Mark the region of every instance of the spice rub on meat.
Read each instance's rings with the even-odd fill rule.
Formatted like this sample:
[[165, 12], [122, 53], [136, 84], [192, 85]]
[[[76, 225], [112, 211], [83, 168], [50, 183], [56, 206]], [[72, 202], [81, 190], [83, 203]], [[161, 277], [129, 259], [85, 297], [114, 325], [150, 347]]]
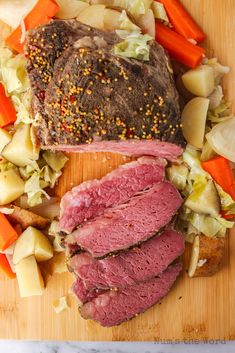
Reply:
[[[101, 31], [82, 24], [74, 20], [66, 21], [55, 20], [28, 33], [26, 49], [28, 60], [27, 68], [34, 94], [33, 107], [36, 118], [37, 132], [42, 148], [60, 149], [64, 150], [68, 149], [80, 152], [92, 149], [83, 146], [95, 145], [94, 150], [113, 150], [119, 152], [119, 146], [126, 141], [135, 141], [135, 150], [138, 149], [138, 141], [145, 142], [150, 149], [162, 147], [154, 144], [155, 140], [167, 141], [182, 146], [184, 142], [180, 125], [180, 111], [178, 101], [178, 96], [169, 67], [168, 59], [163, 48], [154, 41], [150, 42], [150, 60], [146, 62], [125, 58], [118, 57], [113, 54], [113, 44], [119, 40], [116, 34]], [[135, 154], [132, 150], [126, 154]], [[126, 148], [124, 143], [124, 152]]]

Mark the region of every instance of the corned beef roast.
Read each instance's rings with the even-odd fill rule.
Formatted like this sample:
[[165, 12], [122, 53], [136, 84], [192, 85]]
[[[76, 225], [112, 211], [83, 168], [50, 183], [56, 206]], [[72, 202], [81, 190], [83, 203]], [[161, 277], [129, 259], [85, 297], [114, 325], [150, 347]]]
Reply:
[[179, 193], [171, 183], [167, 182], [159, 182], [151, 188], [140, 193], [131, 198], [129, 202], [107, 210], [101, 215], [86, 223], [81, 227], [66, 237], [65, 244], [78, 244], [81, 249], [85, 250], [95, 257], [100, 258], [106, 256], [110, 253], [116, 252], [123, 249], [126, 249], [136, 244], [138, 244], [152, 237], [155, 233], [159, 231], [169, 223], [182, 203], [182, 199]]
[[113, 54], [113, 44], [120, 40], [115, 33], [107, 33], [84, 25], [75, 20], [64, 21], [54, 20], [27, 33], [26, 55], [28, 60], [27, 68], [33, 92], [33, 110], [36, 117], [37, 133], [42, 148], [81, 152], [88, 151], [109, 151], [138, 156], [143, 155], [149, 155], [176, 158], [182, 151], [179, 146], [185, 146], [180, 125], [180, 112], [177, 93], [169, 66], [168, 58], [163, 48], [153, 40], [150, 44], [150, 60], [146, 62], [126, 58], [118, 57]]
[[132, 285], [116, 291], [112, 290], [106, 292], [93, 299], [82, 306], [79, 310], [84, 319], [92, 319], [98, 322], [103, 326], [109, 327], [117, 325], [130, 319], [140, 313], [142, 313], [162, 299], [169, 291], [180, 272], [182, 268], [182, 264], [176, 264], [171, 266], [164, 272], [162, 274], [147, 281]]
[[126, 202], [138, 192], [150, 187], [159, 182], [164, 180], [166, 161], [162, 159], [157, 159], [150, 157], [143, 157], [135, 161], [123, 165], [106, 175], [100, 180], [93, 180], [85, 182], [74, 188], [63, 196], [61, 202], [60, 225], [60, 229], [69, 234], [75, 227], [92, 218], [102, 213], [107, 208], [116, 206]]
[[110, 257], [100, 260], [93, 259], [88, 253], [81, 253], [72, 257], [68, 262], [69, 269], [75, 273], [78, 277], [74, 286], [74, 290], [80, 302], [84, 303], [97, 296], [99, 291], [111, 288], [121, 288], [148, 280], [160, 274], [178, 257], [184, 252], [184, 241], [182, 235], [172, 229], [168, 229], [159, 235], [145, 242], [139, 247], [134, 248], [128, 251], [124, 251], [114, 257]]

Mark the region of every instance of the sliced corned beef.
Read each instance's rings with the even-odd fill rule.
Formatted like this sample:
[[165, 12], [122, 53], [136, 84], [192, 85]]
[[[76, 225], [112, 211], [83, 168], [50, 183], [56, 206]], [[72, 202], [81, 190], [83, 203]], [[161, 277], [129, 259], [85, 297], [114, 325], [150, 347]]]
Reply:
[[102, 213], [107, 208], [112, 207], [126, 202], [136, 193], [154, 185], [156, 183], [164, 180], [166, 162], [162, 159], [156, 159], [152, 157], [143, 157], [135, 161], [125, 164], [105, 176], [100, 180], [97, 179], [85, 182], [74, 188], [63, 196], [61, 203], [60, 225], [60, 229], [65, 232], [69, 233], [77, 226], [85, 221], [90, 219]]
[[[175, 161], [182, 153], [182, 148], [174, 144], [162, 141], [156, 140], [128, 140], [124, 141], [95, 141], [91, 144], [73, 145], [56, 145], [50, 146], [50, 150], [56, 150], [68, 152], [75, 152], [79, 153], [90, 152], [111, 152], [135, 157], [148, 156], [159, 157], [164, 158], [170, 161]], [[41, 146], [42, 150], [47, 148], [45, 146]]]
[[91, 297], [97, 296], [95, 289], [120, 288], [153, 278], [161, 273], [178, 257], [184, 252], [184, 241], [182, 235], [173, 230], [169, 229], [159, 235], [145, 242], [140, 246], [127, 251], [122, 252], [114, 257], [110, 257], [100, 260], [93, 259], [88, 253], [82, 253], [74, 256], [69, 260], [68, 265], [69, 269], [73, 271], [79, 277], [76, 282], [76, 292], [78, 297], [81, 302], [85, 302], [89, 301]]
[[93, 299], [97, 297], [99, 295], [107, 292], [107, 288], [106, 290], [104, 289], [93, 288], [89, 290], [85, 287], [85, 285], [83, 281], [80, 277], [76, 277], [76, 281], [73, 284], [72, 288], [72, 292], [75, 293], [76, 296], [80, 305], [92, 300]]
[[130, 286], [124, 288], [116, 291], [112, 290], [100, 295], [96, 298], [85, 304], [80, 308], [81, 315], [86, 319], [91, 319], [96, 321], [102, 325], [102, 326], [109, 327], [118, 325], [145, 311], [164, 297], [169, 291], [180, 272], [182, 268], [181, 264], [177, 264], [169, 267], [167, 270], [157, 277], [151, 279], [151, 280]]
[[105, 211], [103, 215], [97, 217], [93, 220], [86, 223], [81, 227], [66, 237], [66, 244], [77, 244], [83, 249], [90, 253], [94, 257], [98, 258], [106, 256], [110, 253], [129, 248], [150, 238], [169, 223], [181, 205], [182, 199], [179, 193], [173, 185], [168, 182], [160, 182], [148, 190], [142, 192], [135, 196], [127, 203]]

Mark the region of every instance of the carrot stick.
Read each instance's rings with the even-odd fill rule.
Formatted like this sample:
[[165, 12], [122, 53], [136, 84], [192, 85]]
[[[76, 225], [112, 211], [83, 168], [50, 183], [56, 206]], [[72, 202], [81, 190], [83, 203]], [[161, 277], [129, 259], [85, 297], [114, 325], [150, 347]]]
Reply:
[[15, 278], [16, 276], [15, 272], [14, 274], [9, 263], [5, 254], [0, 254], [0, 270], [4, 273], [10, 278]]
[[203, 32], [192, 17], [181, 3], [179, 0], [157, 0], [160, 2], [164, 5], [166, 11], [171, 23], [173, 26], [176, 32], [177, 32], [187, 39], [193, 39], [199, 42], [203, 41], [206, 37], [205, 33]]
[[156, 39], [169, 53], [173, 58], [185, 65], [191, 68], [194, 68], [200, 64], [205, 53], [204, 49], [198, 46], [194, 45], [180, 35], [159, 22], [156, 22]]
[[[37, 4], [34, 7], [29, 14], [25, 17], [24, 22], [26, 31], [37, 27], [40, 25], [48, 23], [54, 15], [58, 12], [59, 8], [58, 4], [53, 0], [38, 0]], [[20, 25], [15, 30], [6, 40], [7, 45], [8, 45], [12, 48], [18, 52], [22, 53], [24, 48], [24, 43], [21, 43], [22, 30]]]
[[13, 123], [14, 123], [17, 117], [16, 116], [16, 112], [12, 102], [10, 98], [8, 97], [7, 96], [5, 92], [4, 86], [0, 83], [0, 126], [1, 128]]
[[226, 214], [226, 212], [224, 211], [222, 211], [221, 214], [222, 217], [227, 220], [235, 219], [235, 214]]
[[219, 156], [212, 159], [201, 163], [203, 169], [210, 174], [215, 181], [221, 186], [223, 190], [227, 193], [235, 200], [235, 184], [234, 177], [232, 169], [228, 160], [221, 156]]
[[14, 229], [9, 222], [4, 214], [0, 213], [0, 250], [3, 251], [6, 249], [17, 240], [18, 236], [18, 235]]

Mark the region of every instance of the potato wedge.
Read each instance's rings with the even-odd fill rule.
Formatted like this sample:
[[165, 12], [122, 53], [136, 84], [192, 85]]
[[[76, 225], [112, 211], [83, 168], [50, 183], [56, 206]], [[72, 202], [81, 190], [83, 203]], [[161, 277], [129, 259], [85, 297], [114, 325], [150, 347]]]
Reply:
[[202, 277], [211, 276], [215, 274], [220, 268], [224, 256], [225, 242], [225, 238], [218, 238], [214, 237], [212, 238], [202, 235], [200, 235], [195, 237], [192, 248], [191, 258], [188, 273], [189, 277]]
[[16, 264], [20, 262], [23, 259], [29, 256], [34, 255], [37, 261], [40, 262], [46, 261], [53, 257], [53, 248], [48, 239], [42, 232], [33, 227], [28, 227], [17, 240], [16, 243], [13, 256], [13, 263]]
[[23, 297], [28, 297], [38, 295], [42, 295], [43, 293], [44, 286], [44, 282], [38, 265], [34, 256], [31, 256], [21, 260], [15, 267], [16, 274], [20, 292], [20, 296]]
[[1, 154], [5, 159], [18, 166], [22, 167], [27, 165], [31, 163], [39, 158], [39, 148], [34, 145], [31, 138], [32, 133], [30, 125], [20, 124], [18, 128], [12, 138], [11, 142], [5, 146]]
[[23, 230], [24, 230], [30, 226], [31, 226], [35, 227], [39, 229], [43, 229], [47, 227], [51, 221], [48, 219], [40, 216], [30, 211], [21, 208], [17, 206], [14, 205], [10, 207], [14, 209], [14, 212], [8, 215], [9, 220], [13, 223], [15, 223], [20, 224]]
[[182, 76], [182, 80], [184, 85], [188, 91], [197, 96], [203, 97], [207, 97], [214, 91], [215, 85], [214, 72], [212, 67], [208, 65], [201, 65], [196, 68], [188, 71], [184, 74]]
[[119, 19], [121, 15], [122, 14], [118, 11], [111, 9], [105, 9], [104, 20], [104, 29], [107, 31], [113, 31], [119, 28]]
[[0, 155], [2, 151], [7, 144], [11, 141], [12, 137], [9, 133], [9, 132], [4, 129], [0, 128]]
[[10, 169], [10, 170], [3, 172], [0, 173], [0, 205], [5, 205], [15, 200], [19, 197], [24, 193], [24, 182], [20, 177], [16, 169]]
[[55, 16], [56, 18], [63, 19], [69, 19], [76, 18], [82, 11], [88, 7], [89, 7], [89, 4], [83, 1], [75, 0], [56, 0], [58, 4], [60, 7], [60, 9]]
[[182, 112], [181, 118], [183, 135], [188, 143], [197, 148], [202, 148], [204, 140], [205, 134], [205, 129], [208, 109], [210, 103], [209, 99], [200, 97], [196, 97], [189, 101], [185, 106]]
[[85, 24], [98, 29], [104, 29], [105, 6], [106, 5], [100, 4], [96, 4], [98, 5], [92, 5], [88, 7], [84, 10], [78, 15], [77, 20]]

